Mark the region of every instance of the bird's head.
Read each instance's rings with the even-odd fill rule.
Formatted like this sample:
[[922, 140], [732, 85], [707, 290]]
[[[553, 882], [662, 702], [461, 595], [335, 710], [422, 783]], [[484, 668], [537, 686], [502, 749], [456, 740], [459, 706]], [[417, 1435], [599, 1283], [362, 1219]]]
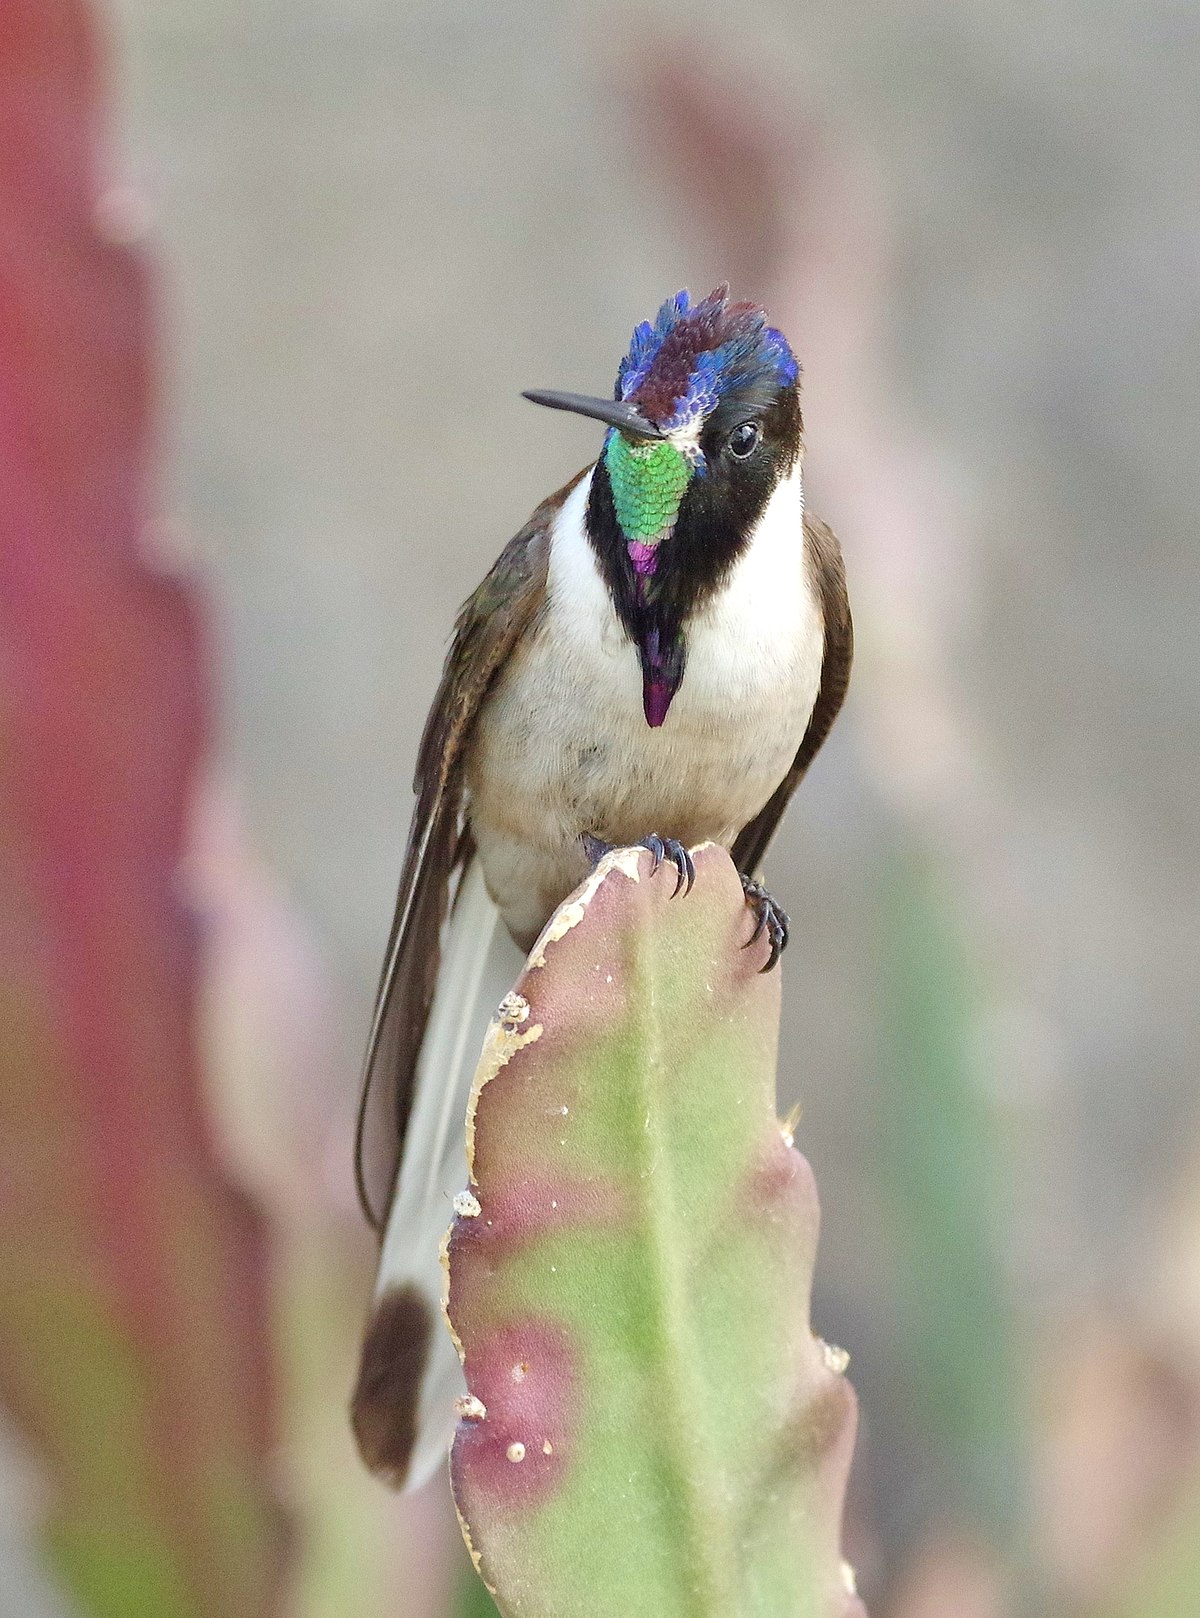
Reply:
[[764, 310], [749, 302], [731, 302], [724, 285], [694, 305], [685, 289], [663, 303], [654, 322], [641, 322], [619, 367], [613, 400], [545, 391], [526, 393], [532, 401], [590, 416], [610, 424], [602, 457], [618, 523], [636, 574], [648, 578], [656, 573], [660, 546], [671, 536], [687, 504], [697, 508], [694, 516], [742, 526], [753, 522], [778, 481], [791, 470], [800, 448], [799, 367], [783, 334], [768, 325]]
[[660, 723], [683, 671], [685, 619], [724, 579], [751, 536], [774, 490], [794, 469], [801, 450], [799, 367], [787, 341], [755, 303], [731, 302], [724, 285], [694, 305], [685, 289], [663, 303], [654, 321], [640, 324], [620, 365], [613, 399], [544, 391], [526, 393], [531, 401], [596, 418], [609, 426], [589, 501], [588, 525], [619, 612], [641, 653], [648, 684], [669, 694], [646, 703], [649, 723]]

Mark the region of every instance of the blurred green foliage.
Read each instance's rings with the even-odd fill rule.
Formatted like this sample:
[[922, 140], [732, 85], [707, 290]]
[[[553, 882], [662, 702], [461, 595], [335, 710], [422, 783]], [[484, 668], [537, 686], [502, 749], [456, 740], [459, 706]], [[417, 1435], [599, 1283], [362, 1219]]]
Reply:
[[997, 1213], [1005, 1177], [1001, 1142], [981, 1078], [978, 1033], [982, 1003], [977, 965], [965, 946], [956, 898], [945, 863], [912, 846], [897, 849], [883, 872], [880, 894], [880, 976], [878, 1094], [878, 1172], [889, 1203], [899, 1331], [894, 1373], [911, 1407], [911, 1437], [935, 1479], [938, 1510], [956, 1513], [952, 1526], [980, 1536], [997, 1551], [1024, 1563], [1029, 1493], [1029, 1426], [1021, 1327], [1005, 1269], [999, 1234], [1007, 1226]]

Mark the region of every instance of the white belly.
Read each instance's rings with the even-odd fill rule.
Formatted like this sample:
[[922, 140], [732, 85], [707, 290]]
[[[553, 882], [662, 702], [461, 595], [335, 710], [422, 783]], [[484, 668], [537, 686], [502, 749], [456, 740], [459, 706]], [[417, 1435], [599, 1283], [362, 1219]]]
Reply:
[[585, 832], [613, 844], [636, 842], [653, 831], [692, 844], [709, 838], [727, 845], [764, 805], [794, 760], [817, 696], [823, 651], [821, 617], [805, 560], [800, 469], [776, 490], [727, 587], [688, 624], [685, 674], [662, 726], [651, 729], [643, 716], [640, 659], [615, 613], [582, 525], [590, 479], [582, 480], [561, 509], [552, 540], [546, 609], [537, 630], [513, 657], [487, 702], [468, 761], [471, 823], [490, 891], [519, 942], [530, 943], [551, 911], [586, 874]]

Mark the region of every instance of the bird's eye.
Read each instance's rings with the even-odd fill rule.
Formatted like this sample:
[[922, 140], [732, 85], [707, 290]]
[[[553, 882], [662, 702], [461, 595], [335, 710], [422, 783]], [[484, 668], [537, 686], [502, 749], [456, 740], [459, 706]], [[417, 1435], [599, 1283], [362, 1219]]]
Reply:
[[756, 422], [746, 421], [734, 428], [727, 441], [730, 452], [736, 459], [747, 459], [758, 446], [761, 435], [760, 427]]

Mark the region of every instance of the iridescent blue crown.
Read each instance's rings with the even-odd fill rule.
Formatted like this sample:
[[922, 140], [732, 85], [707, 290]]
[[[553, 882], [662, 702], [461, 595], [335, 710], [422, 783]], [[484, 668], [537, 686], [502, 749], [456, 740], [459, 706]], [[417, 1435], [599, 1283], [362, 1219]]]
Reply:
[[748, 404], [769, 404], [783, 387], [796, 383], [800, 368], [782, 332], [768, 325], [764, 309], [750, 302], [729, 302], [727, 286], [721, 286], [695, 306], [685, 288], [662, 305], [653, 324], [644, 321], [634, 330], [630, 350], [619, 366], [615, 398], [634, 403], [643, 415], [667, 432], [687, 427], [706, 416], [723, 397], [735, 393]]

